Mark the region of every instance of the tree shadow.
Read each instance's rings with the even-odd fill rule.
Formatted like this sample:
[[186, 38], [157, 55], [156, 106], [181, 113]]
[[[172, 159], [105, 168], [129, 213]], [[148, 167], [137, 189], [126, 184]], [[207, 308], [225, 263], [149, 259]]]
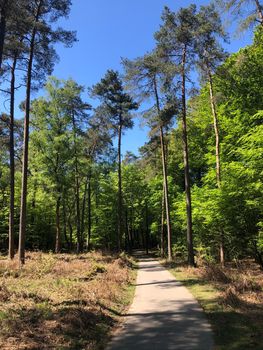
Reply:
[[117, 322], [114, 318], [98, 309], [85, 307], [79, 304], [80, 302], [75, 301], [66, 305], [61, 305], [62, 307], [56, 308], [46, 305], [36, 306], [35, 308], [15, 310], [12, 312], [9, 319], [5, 321], [6, 327], [0, 330], [1, 340], [4, 339], [6, 349], [18, 349], [23, 345], [27, 350], [40, 349], [69, 349], [76, 350], [88, 348], [100, 344], [102, 340], [106, 338], [109, 331]]

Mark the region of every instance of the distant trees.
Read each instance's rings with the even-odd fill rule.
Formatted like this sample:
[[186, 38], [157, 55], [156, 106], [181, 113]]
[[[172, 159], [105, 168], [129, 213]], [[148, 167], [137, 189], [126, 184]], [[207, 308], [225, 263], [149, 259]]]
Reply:
[[83, 119], [87, 118], [86, 112], [89, 108], [89, 105], [83, 102], [81, 97], [82, 87], [77, 85], [74, 81], [70, 80], [61, 82], [53, 77], [46, 86], [46, 90], [48, 94], [47, 99], [41, 98], [35, 101], [32, 107], [34, 131], [32, 134], [33, 142], [35, 149], [35, 156], [37, 160], [37, 167], [41, 167], [43, 175], [49, 179], [49, 183], [54, 189], [56, 205], [56, 238], [55, 251], [58, 253], [61, 249], [61, 230], [60, 226], [61, 218], [61, 207], [64, 200], [65, 193], [71, 189], [68, 186], [68, 182], [74, 180], [74, 194], [77, 246], [77, 252], [83, 249], [83, 238], [81, 234], [80, 193], [80, 170], [79, 168], [80, 156], [83, 156], [83, 149], [78, 136], [77, 121], [83, 123]]

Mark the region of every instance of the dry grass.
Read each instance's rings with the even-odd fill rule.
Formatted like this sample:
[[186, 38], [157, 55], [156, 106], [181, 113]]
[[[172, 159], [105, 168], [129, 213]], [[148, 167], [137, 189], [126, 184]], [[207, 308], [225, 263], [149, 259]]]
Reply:
[[19, 349], [98, 349], [105, 339], [110, 330], [118, 322], [118, 316], [129, 302], [131, 298], [129, 287], [132, 283], [134, 278], [134, 271], [132, 271], [132, 261], [124, 255], [116, 257], [99, 253], [92, 253], [80, 255], [28, 253], [26, 266], [20, 271], [17, 261], [11, 262], [5, 259], [0, 259], [0, 349], [12, 350]]
[[200, 268], [195, 272], [198, 276], [207, 281], [213, 282], [216, 287], [221, 291], [221, 298], [224, 305], [236, 308], [244, 309], [254, 307], [257, 309], [261, 307], [263, 312], [263, 273], [257, 264], [250, 260], [245, 260], [237, 265], [229, 264], [224, 268], [217, 265], [209, 265]]
[[226, 349], [231, 350], [250, 349], [257, 350], [262, 349], [263, 329], [263, 273], [259, 266], [251, 260], [245, 260], [235, 264], [228, 264], [224, 269], [218, 265], [207, 265], [196, 268], [189, 268], [185, 266], [179, 266], [175, 264], [171, 268], [171, 272], [189, 288], [192, 293], [201, 304], [208, 316], [215, 332], [216, 350], [222, 350]]

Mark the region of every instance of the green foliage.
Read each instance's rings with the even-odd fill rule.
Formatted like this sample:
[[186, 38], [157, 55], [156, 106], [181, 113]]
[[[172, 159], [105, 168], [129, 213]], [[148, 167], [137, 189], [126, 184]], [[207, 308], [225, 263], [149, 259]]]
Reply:
[[[160, 246], [161, 233], [166, 233], [166, 215], [163, 203], [162, 155], [159, 137], [160, 128], [164, 131], [163, 143], [166, 154], [172, 234], [172, 243], [174, 255], [183, 259], [186, 252], [186, 214], [181, 111], [182, 106], [178, 102], [181, 97], [181, 64], [186, 49], [186, 75], [191, 77], [194, 70], [201, 69], [201, 89], [189, 98], [187, 108], [187, 119], [194, 244], [197, 259], [212, 262], [218, 259], [223, 236], [226, 256], [229, 260], [252, 256], [262, 261], [263, 251], [263, 169], [262, 165], [263, 145], [263, 74], [263, 37], [262, 26], [255, 28], [254, 43], [227, 57], [220, 44], [220, 40], [227, 39], [220, 18], [213, 5], [199, 7], [192, 5], [175, 13], [166, 7], [163, 13], [163, 23], [155, 37], [157, 41], [156, 49], [134, 60], [123, 59], [126, 76], [125, 85], [118, 71], [108, 70], [100, 82], [90, 89], [90, 96], [96, 99], [96, 109], [83, 100], [85, 89], [71, 79], [65, 81], [51, 78], [47, 82], [45, 95], [32, 102], [28, 181], [27, 248], [47, 250], [53, 249], [59, 234], [62, 250], [101, 248], [115, 250], [118, 245], [118, 233], [120, 215], [122, 227], [120, 238], [125, 249], [147, 246], [146, 241], [153, 247]], [[3, 250], [7, 247], [9, 206], [9, 191], [8, 116], [0, 116], [0, 243]], [[144, 120], [151, 129], [150, 140], [140, 150], [140, 156], [127, 153], [125, 157], [121, 154], [121, 138], [124, 131], [133, 126], [133, 111], [137, 110], [138, 104], [132, 99], [134, 94], [138, 101], [147, 102], [148, 109], [142, 112]], [[36, 57], [34, 71], [43, 63], [35, 77], [41, 82], [46, 72], [52, 68], [55, 58], [53, 49], [44, 63], [43, 48], [59, 40], [69, 45], [74, 39], [74, 33], [52, 31], [48, 21], [48, 8], [43, 8], [41, 22], [48, 35], [40, 34], [39, 53]], [[16, 126], [16, 146], [15, 228], [18, 232], [19, 203], [21, 176], [21, 141], [20, 122]], [[213, 98], [216, 108], [219, 129], [221, 174], [220, 187], [216, 181], [216, 167], [215, 138], [209, 81], [213, 83]], [[56, 5], [51, 14], [56, 19], [68, 13], [70, 1], [48, 1], [43, 3]], [[52, 267], [52, 262], [45, 261], [46, 271], [36, 271], [40, 274], [47, 273]], [[235, 2], [240, 10], [243, 1], [227, 1], [229, 9]], [[118, 153], [113, 146], [116, 135], [119, 140]], [[190, 94], [190, 85], [187, 81], [186, 89]]]

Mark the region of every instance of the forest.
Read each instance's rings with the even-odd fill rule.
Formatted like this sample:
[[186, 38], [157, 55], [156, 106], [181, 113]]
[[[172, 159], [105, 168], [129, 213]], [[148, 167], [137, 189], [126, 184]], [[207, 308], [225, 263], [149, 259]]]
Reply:
[[[1, 31], [0, 46], [2, 99], [6, 103], [0, 119], [0, 235], [1, 252], [7, 252], [11, 260], [17, 251], [21, 264], [25, 264], [25, 250], [36, 250], [60, 252], [80, 252], [92, 249], [106, 249], [116, 251], [130, 251], [134, 248], [158, 249], [161, 255], [171, 259], [176, 257], [185, 258], [192, 267], [200, 257], [212, 261], [224, 262], [251, 256], [263, 267], [262, 174], [262, 120], [263, 74], [262, 7], [254, 6], [254, 13], [240, 24], [242, 30], [254, 25], [254, 43], [232, 54], [225, 52], [223, 45], [229, 38], [215, 5], [201, 6], [192, 5], [175, 12], [166, 7], [163, 12], [159, 30], [153, 33], [156, 45], [153, 50], [138, 58], [123, 58], [122, 73], [109, 69], [97, 84], [88, 88], [71, 79], [60, 80], [50, 74], [58, 58], [55, 49], [56, 42], [71, 47], [77, 39], [75, 32], [53, 27], [56, 21], [69, 15], [71, 2], [67, 0], [42, 0], [36, 1], [10, 0], [1, 2]], [[122, 154], [122, 137], [126, 130], [133, 127], [134, 118], [139, 118], [150, 129], [148, 142], [140, 148], [138, 156], [129, 152]], [[226, 8], [232, 12], [241, 6], [242, 1], [227, 1]], [[25, 101], [16, 101], [17, 89], [24, 89]], [[44, 94], [32, 100], [31, 91], [41, 88]], [[147, 106], [142, 112], [141, 105]]]
[[[203, 321], [195, 314], [200, 305], [212, 326], [214, 340], [217, 350], [262, 349], [263, 191], [263, 2], [256, 0], [220, 0], [205, 4], [194, 1], [191, 5], [173, 10], [165, 5], [158, 26], [152, 34], [154, 47], [137, 57], [122, 57], [117, 71], [110, 66], [95, 84], [83, 86], [66, 72], [63, 80], [52, 74], [59, 60], [58, 46], [74, 51], [79, 33], [60, 24], [70, 18], [74, 0], [0, 0], [0, 334], [0, 349], [103, 349], [108, 341], [110, 332], [116, 327], [132, 301], [135, 288], [149, 288], [146, 297], [142, 294], [141, 301], [148, 302], [151, 295], [151, 306], [138, 322], [142, 328], [135, 328], [132, 344], [143, 350], [147, 336], [152, 343], [151, 332], [156, 331], [156, 339], [163, 339], [159, 349], [165, 349], [165, 342], [177, 342], [178, 333], [175, 326], [179, 326], [184, 345], [201, 336]], [[149, 131], [147, 141], [137, 152], [125, 151], [125, 134], [139, 124]], [[235, 52], [227, 52], [226, 47], [231, 47], [233, 36], [225, 22], [225, 15], [230, 18], [237, 34], [251, 33], [252, 41]], [[173, 284], [172, 275], [190, 290], [192, 295], [186, 304], [178, 299], [178, 286]], [[172, 306], [182, 315], [183, 327], [172, 323], [173, 333], [165, 333], [174, 316], [170, 312]], [[212, 338], [208, 333], [206, 344], [186, 349], [212, 349]], [[136, 285], [136, 275], [140, 276], [143, 270], [145, 280]], [[160, 315], [159, 305], [169, 305]], [[146, 318], [152, 328], [149, 332], [144, 323]], [[189, 321], [186, 310], [192, 305]], [[114, 346], [110, 350], [131, 348]], [[156, 280], [155, 271], [162, 271]], [[121, 336], [125, 345], [126, 333]]]

